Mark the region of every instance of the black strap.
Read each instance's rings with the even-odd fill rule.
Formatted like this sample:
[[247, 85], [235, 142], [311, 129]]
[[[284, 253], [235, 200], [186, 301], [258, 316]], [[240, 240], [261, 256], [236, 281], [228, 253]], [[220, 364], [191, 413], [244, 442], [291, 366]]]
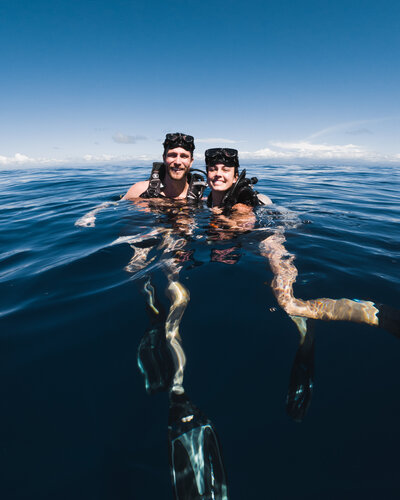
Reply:
[[[196, 169], [191, 169], [188, 176], [189, 185], [188, 189], [187, 198], [188, 202], [195, 203], [200, 202], [207, 184], [205, 180], [206, 175], [203, 171]], [[140, 195], [141, 198], [157, 198], [161, 197], [161, 190], [163, 187], [162, 181], [165, 175], [165, 164], [161, 162], [154, 162], [152, 170], [149, 179], [149, 185], [145, 192]], [[193, 173], [195, 172], [201, 172], [199, 173]]]
[[[199, 203], [202, 199], [203, 193], [207, 185], [205, 178], [206, 174], [202, 171], [197, 169], [191, 169], [188, 176], [189, 184], [187, 195], [187, 201], [191, 203]], [[200, 173], [194, 173], [198, 171]]]
[[161, 196], [160, 193], [163, 186], [162, 184], [162, 180], [165, 174], [165, 166], [163, 162], [154, 162], [152, 170], [149, 179], [149, 185], [146, 191], [139, 196], [142, 198], [157, 198]]
[[258, 182], [258, 179], [255, 177], [248, 179], [246, 177], [246, 170], [244, 169], [241, 173], [238, 179], [234, 185], [228, 191], [224, 197], [221, 204], [224, 208], [223, 213], [225, 215], [230, 215], [232, 208], [235, 204], [240, 203], [250, 206], [257, 206], [259, 203], [257, 196], [257, 191], [253, 190], [252, 185]]

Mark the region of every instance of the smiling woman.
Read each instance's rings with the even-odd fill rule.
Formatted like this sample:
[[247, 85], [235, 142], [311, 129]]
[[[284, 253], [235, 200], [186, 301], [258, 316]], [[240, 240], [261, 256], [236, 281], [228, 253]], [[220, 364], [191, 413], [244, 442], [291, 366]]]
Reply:
[[238, 150], [230, 148], [213, 148], [205, 151], [205, 159], [207, 171], [207, 179], [211, 192], [208, 199], [208, 206], [222, 208], [225, 215], [234, 208], [237, 211], [251, 213], [250, 207], [260, 205], [268, 205], [273, 202], [265, 195], [260, 195], [252, 189], [251, 185], [257, 182], [257, 178], [246, 179], [246, 169], [239, 176], [239, 167]]
[[212, 206], [219, 206], [225, 192], [226, 191], [231, 188], [233, 184], [237, 181], [238, 176], [236, 172], [233, 167], [229, 167], [221, 163], [213, 165], [208, 168], [208, 175], [207, 177], [209, 186], [212, 190]]

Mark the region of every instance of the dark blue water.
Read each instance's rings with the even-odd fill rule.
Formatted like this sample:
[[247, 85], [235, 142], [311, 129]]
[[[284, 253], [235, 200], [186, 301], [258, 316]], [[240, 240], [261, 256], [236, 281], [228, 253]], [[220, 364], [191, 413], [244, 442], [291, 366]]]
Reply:
[[[124, 271], [133, 253], [128, 243], [111, 245], [119, 236], [142, 235], [157, 226], [172, 227], [169, 219], [163, 214], [145, 211], [125, 201], [97, 213], [94, 227], [75, 227], [74, 222], [93, 208], [124, 193], [133, 182], [148, 177], [147, 168], [114, 168], [1, 170], [0, 324], [1, 388], [0, 498], [10, 499], [159, 500], [172, 498], [168, 464], [167, 431], [168, 400], [166, 395], [147, 396], [136, 362], [137, 346], [148, 325], [142, 276]], [[194, 216], [193, 235], [187, 245], [193, 257], [184, 263], [178, 277], [192, 295], [180, 327], [187, 359], [185, 387], [191, 398], [214, 422], [222, 444], [231, 500], [288, 499], [394, 499], [400, 497], [398, 474], [400, 438], [400, 341], [382, 329], [348, 322], [316, 322], [315, 388], [310, 408], [302, 424], [293, 422], [285, 413], [285, 401], [291, 367], [300, 338], [294, 324], [278, 306], [270, 287], [272, 274], [265, 259], [258, 253], [258, 243], [268, 231], [255, 231], [221, 243], [208, 238], [210, 212], [201, 208]], [[257, 188], [287, 210], [278, 220], [259, 209], [257, 229], [285, 227], [287, 250], [294, 254], [299, 273], [294, 295], [304, 299], [321, 297], [365, 299], [400, 307], [400, 176], [398, 167], [249, 167], [248, 172], [261, 178]], [[169, 307], [163, 291], [167, 283], [160, 250], [148, 272], [164, 304]], [[239, 259], [234, 265], [212, 260], [213, 251], [233, 246]]]

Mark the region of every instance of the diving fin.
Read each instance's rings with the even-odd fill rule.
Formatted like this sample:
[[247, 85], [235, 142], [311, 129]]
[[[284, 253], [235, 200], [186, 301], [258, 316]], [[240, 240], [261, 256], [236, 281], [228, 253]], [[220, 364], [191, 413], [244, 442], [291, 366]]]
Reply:
[[314, 320], [307, 319], [307, 330], [301, 344], [298, 349], [292, 366], [286, 403], [286, 410], [289, 416], [297, 422], [301, 422], [305, 416], [310, 404], [312, 396], [314, 381]]
[[377, 315], [379, 322], [379, 327], [384, 329], [395, 336], [400, 338], [400, 311], [384, 304], [375, 304], [375, 306], [379, 311]]
[[175, 500], [228, 500], [226, 475], [217, 436], [212, 423], [189, 399], [185, 393], [179, 394], [172, 392], [170, 396], [170, 403], [168, 429], [171, 473]]
[[159, 392], [166, 391], [171, 387], [175, 372], [175, 367], [173, 358], [165, 334], [165, 324], [158, 324], [148, 329], [145, 333], [139, 345], [137, 357], [138, 366], [145, 379], [145, 387], [148, 394], [154, 394]]

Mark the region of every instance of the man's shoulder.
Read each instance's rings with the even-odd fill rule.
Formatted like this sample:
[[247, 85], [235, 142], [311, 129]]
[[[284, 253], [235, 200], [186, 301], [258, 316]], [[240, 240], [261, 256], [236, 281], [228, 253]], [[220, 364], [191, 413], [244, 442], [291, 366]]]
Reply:
[[123, 198], [124, 199], [135, 199], [137, 198], [146, 191], [149, 185], [149, 181], [147, 180], [145, 181], [140, 181], [131, 186]]

